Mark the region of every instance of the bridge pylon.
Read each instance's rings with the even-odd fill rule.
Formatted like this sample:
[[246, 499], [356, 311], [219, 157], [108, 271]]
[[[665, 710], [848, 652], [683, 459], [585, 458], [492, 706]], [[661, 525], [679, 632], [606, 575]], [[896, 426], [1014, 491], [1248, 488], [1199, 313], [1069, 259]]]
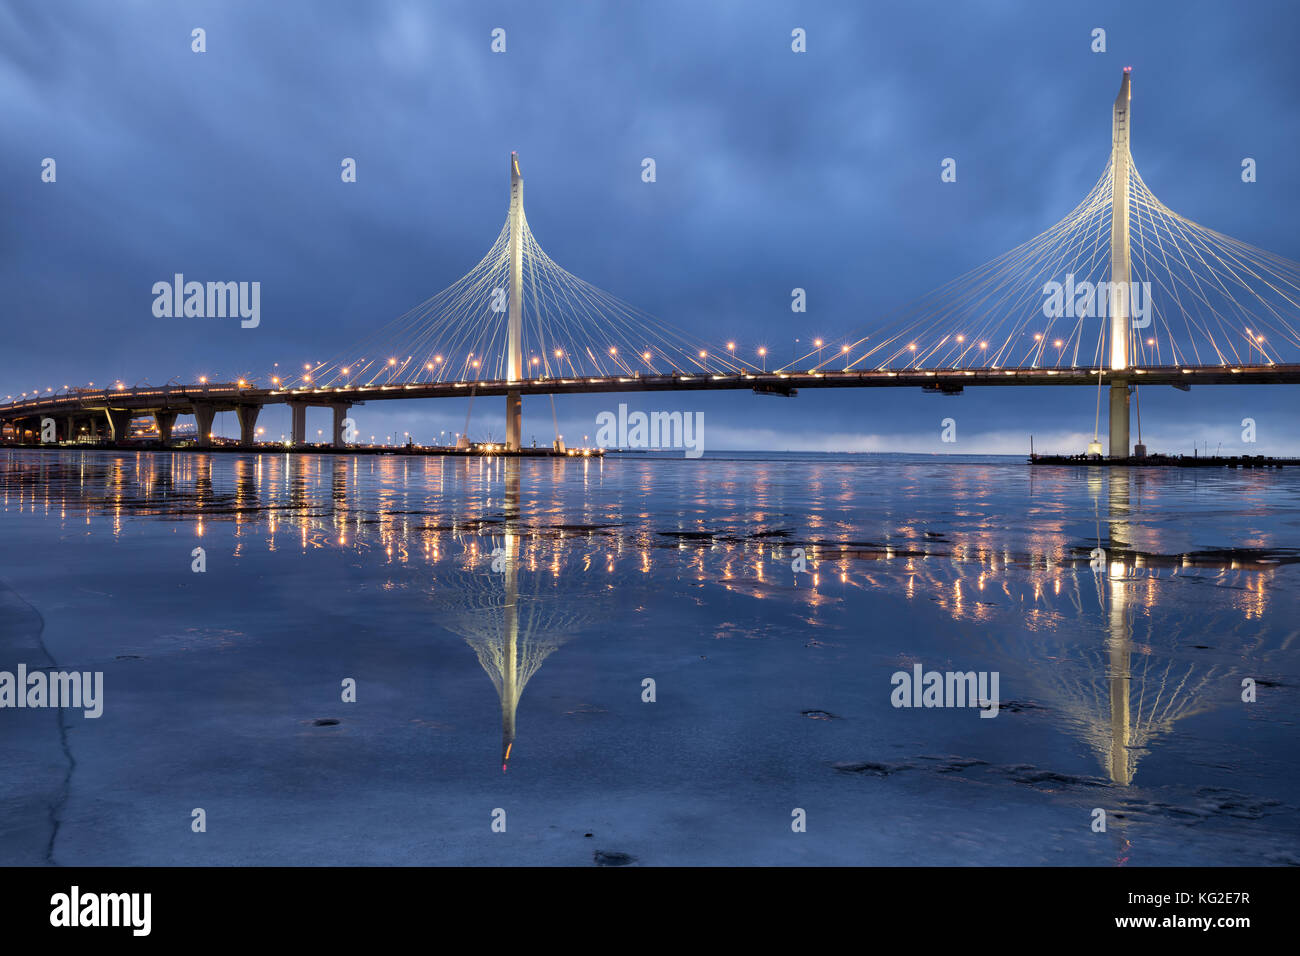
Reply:
[[[516, 383], [522, 381], [522, 270], [524, 221], [523, 204], [523, 183], [516, 152], [511, 152], [511, 197], [509, 215], [509, 248], [508, 332], [507, 383]], [[507, 450], [516, 451], [520, 449], [522, 425], [522, 400], [519, 390], [507, 391], [506, 413]]]
[[1131, 161], [1130, 142], [1131, 68], [1125, 67], [1119, 92], [1114, 103], [1112, 138], [1111, 255], [1109, 310], [1110, 322], [1110, 369], [1112, 373], [1109, 406], [1109, 454], [1111, 458], [1127, 458], [1129, 454], [1129, 382], [1123, 374], [1129, 367], [1129, 330], [1131, 306], [1131, 256], [1129, 222], [1130, 178]]

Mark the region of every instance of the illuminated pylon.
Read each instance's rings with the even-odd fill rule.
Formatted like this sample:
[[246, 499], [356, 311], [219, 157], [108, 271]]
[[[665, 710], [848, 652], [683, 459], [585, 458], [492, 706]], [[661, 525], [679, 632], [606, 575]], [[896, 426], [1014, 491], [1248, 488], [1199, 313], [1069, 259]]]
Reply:
[[[509, 269], [507, 383], [516, 383], [522, 380], [522, 310], [524, 222], [523, 213], [523, 182], [516, 153], [511, 153], [511, 196], [509, 216]], [[513, 451], [520, 449], [522, 422], [522, 403], [520, 391], [512, 390], [507, 392], [507, 449]]]
[[[1129, 339], [1131, 272], [1131, 258], [1129, 226], [1130, 169], [1131, 165], [1130, 134], [1131, 68], [1125, 67], [1121, 86], [1113, 107], [1111, 225], [1110, 366], [1111, 372], [1124, 372], [1129, 366]], [[1129, 384], [1126, 378], [1112, 378], [1110, 390], [1109, 421], [1109, 450], [1111, 458], [1126, 458], [1129, 454]]]

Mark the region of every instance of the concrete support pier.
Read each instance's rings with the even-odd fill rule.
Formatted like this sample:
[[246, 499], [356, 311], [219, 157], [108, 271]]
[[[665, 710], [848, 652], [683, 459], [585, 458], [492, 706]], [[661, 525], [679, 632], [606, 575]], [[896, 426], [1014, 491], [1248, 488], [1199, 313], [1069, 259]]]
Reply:
[[115, 443], [120, 444], [126, 439], [130, 422], [135, 415], [130, 411], [117, 409], [109, 409], [106, 413], [109, 427], [111, 431], [111, 440]]
[[158, 430], [160, 442], [165, 445], [170, 443], [173, 429], [178, 413], [173, 410], [159, 410], [154, 412], [155, 423]]
[[254, 445], [256, 440], [256, 424], [262, 405], [254, 404], [245, 404], [237, 406], [236, 410], [240, 424], [240, 445], [250, 447]]
[[522, 408], [522, 399], [519, 391], [508, 391], [506, 400], [507, 404], [506, 416], [507, 432], [506, 441], [507, 449], [511, 451], [518, 451], [521, 446]]
[[1110, 387], [1109, 408], [1109, 458], [1128, 458], [1130, 453], [1129, 444], [1129, 405], [1130, 387], [1127, 382], [1112, 382]]
[[344, 439], [344, 421], [352, 407], [350, 403], [337, 402], [329, 404], [333, 414], [332, 446], [336, 448], [343, 448], [346, 443]]
[[193, 410], [196, 421], [196, 446], [205, 448], [211, 446], [211, 435], [213, 423], [215, 416], [215, 408], [212, 404], [204, 403], [194, 403]]
[[306, 413], [307, 407], [304, 403], [292, 402], [288, 405], [291, 413], [291, 441], [296, 448], [306, 444]]

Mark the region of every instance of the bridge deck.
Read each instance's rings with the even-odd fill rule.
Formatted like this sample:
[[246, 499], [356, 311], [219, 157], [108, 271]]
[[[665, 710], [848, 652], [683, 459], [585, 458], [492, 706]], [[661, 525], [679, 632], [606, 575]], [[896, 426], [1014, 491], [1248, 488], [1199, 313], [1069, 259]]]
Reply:
[[1169, 366], [1132, 369], [1119, 373], [1084, 368], [884, 370], [722, 374], [708, 373], [588, 378], [535, 378], [512, 383], [501, 380], [473, 382], [416, 382], [322, 388], [268, 389], [222, 385], [147, 387], [52, 395], [0, 404], [0, 420], [12, 421], [40, 414], [75, 414], [106, 409], [129, 410], [187, 409], [196, 404], [210, 405], [219, 410], [245, 405], [300, 403], [312, 405], [353, 404], [383, 400], [504, 395], [513, 390], [525, 395], [613, 393], [647, 391], [753, 390], [780, 392], [811, 388], [921, 387], [943, 390], [984, 386], [1093, 386], [1123, 379], [1137, 385], [1189, 386], [1193, 385], [1300, 384], [1300, 364], [1249, 366]]

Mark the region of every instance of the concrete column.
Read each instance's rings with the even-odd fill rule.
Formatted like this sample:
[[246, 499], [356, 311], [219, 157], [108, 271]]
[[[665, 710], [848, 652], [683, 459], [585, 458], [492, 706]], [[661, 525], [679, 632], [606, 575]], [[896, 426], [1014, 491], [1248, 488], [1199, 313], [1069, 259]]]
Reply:
[[345, 448], [343, 422], [351, 408], [351, 403], [336, 402], [329, 405], [333, 412], [333, 432], [332, 443], [335, 448]]
[[1122, 285], [1122, 291], [1112, 291], [1110, 299], [1110, 369], [1118, 372], [1129, 367], [1130, 303], [1127, 293], [1130, 287], [1131, 272], [1130, 221], [1130, 105], [1131, 97], [1130, 74], [1126, 68], [1113, 109], [1111, 229], [1110, 245], [1111, 257], [1111, 286]]
[[[1112, 372], [1123, 372], [1129, 368], [1129, 360], [1131, 264], [1129, 201], [1130, 197], [1130, 133], [1131, 75], [1126, 67], [1113, 110], [1111, 227], [1110, 248], [1111, 252], [1110, 343], [1110, 368]], [[1111, 458], [1129, 458], [1129, 387], [1127, 381], [1113, 381], [1111, 385], [1109, 411], [1109, 441]]]
[[[514, 383], [522, 380], [522, 311], [523, 290], [522, 273], [524, 216], [523, 209], [523, 182], [516, 154], [511, 155], [511, 199], [509, 215], [509, 262], [508, 335], [507, 382]], [[506, 442], [508, 450], [519, 451], [522, 424], [520, 392], [510, 391], [507, 395], [506, 424], [507, 438]]]
[[237, 406], [236, 411], [239, 419], [241, 432], [240, 444], [249, 448], [256, 443], [256, 422], [261, 409], [261, 405], [249, 404]]
[[1129, 458], [1129, 395], [1130, 387], [1127, 382], [1112, 382], [1110, 389], [1109, 412], [1109, 458]]
[[165, 445], [170, 443], [173, 427], [178, 414], [176, 410], [166, 409], [155, 411], [154, 418], [159, 434], [159, 441]]
[[288, 405], [291, 412], [291, 439], [294, 446], [299, 447], [306, 443], [306, 414], [307, 406], [302, 403], [292, 403]]
[[210, 447], [212, 426], [215, 415], [215, 407], [208, 403], [193, 403], [193, 413], [196, 419], [196, 437], [198, 447]]
[[77, 421], [75, 416], [66, 416], [63, 424], [64, 440], [71, 442], [75, 441], [77, 437]]
[[522, 412], [522, 400], [519, 391], [508, 391], [507, 396], [506, 422], [507, 426], [507, 450], [518, 451], [521, 446]]
[[135, 416], [131, 411], [116, 409], [109, 409], [106, 414], [108, 425], [111, 431], [111, 438], [112, 442], [119, 444], [126, 440], [130, 422]]

